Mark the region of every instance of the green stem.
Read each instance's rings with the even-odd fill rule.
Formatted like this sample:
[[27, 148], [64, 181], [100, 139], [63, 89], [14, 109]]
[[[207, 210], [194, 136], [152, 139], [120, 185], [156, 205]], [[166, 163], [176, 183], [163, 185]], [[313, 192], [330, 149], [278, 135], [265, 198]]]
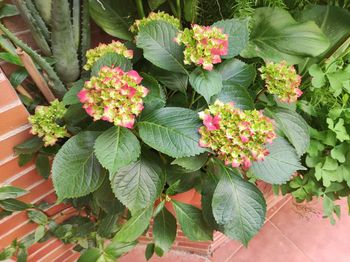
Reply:
[[182, 14], [181, 9], [181, 0], [176, 0], [177, 12], [177, 16], [180, 21], [181, 21], [181, 12]]
[[145, 14], [143, 6], [142, 0], [135, 0], [136, 2], [136, 3], [138, 14], [140, 18], [144, 18], [145, 16]]
[[67, 91], [67, 90], [59, 78], [56, 73], [47, 61], [36, 52], [23, 42], [19, 39], [1, 23], [0, 24], [0, 29], [16, 46], [20, 48], [30, 56], [34, 61], [34, 62], [38, 64], [41, 69], [45, 71], [52, 82], [53, 83], [49, 83], [50, 86], [56, 97], [61, 98], [62, 98]]

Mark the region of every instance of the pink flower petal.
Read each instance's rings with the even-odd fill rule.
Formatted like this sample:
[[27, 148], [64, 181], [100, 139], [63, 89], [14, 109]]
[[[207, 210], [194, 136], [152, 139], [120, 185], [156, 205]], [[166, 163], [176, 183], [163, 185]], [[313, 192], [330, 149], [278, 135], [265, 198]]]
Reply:
[[137, 84], [141, 83], [141, 82], [143, 78], [136, 72], [138, 71], [132, 70], [128, 72], [127, 71], [127, 75], [134, 79]]

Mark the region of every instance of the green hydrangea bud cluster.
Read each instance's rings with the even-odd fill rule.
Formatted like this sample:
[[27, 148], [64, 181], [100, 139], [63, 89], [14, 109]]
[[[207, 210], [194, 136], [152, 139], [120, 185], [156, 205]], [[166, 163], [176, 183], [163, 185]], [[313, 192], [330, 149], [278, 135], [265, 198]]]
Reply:
[[261, 74], [262, 79], [265, 80], [265, 84], [268, 91], [272, 94], [276, 95], [279, 100], [286, 103], [292, 103], [297, 101], [298, 97], [300, 97], [303, 93], [299, 88], [301, 81], [301, 76], [297, 74], [296, 69], [292, 66], [288, 66], [285, 60], [279, 63], [267, 62], [265, 66], [262, 66], [259, 70]]
[[133, 57], [133, 50], [129, 50], [124, 44], [119, 41], [114, 41], [114, 40], [109, 44], [100, 43], [96, 48], [88, 50], [86, 53], [87, 62], [84, 66], [85, 71], [86, 70], [90, 70], [95, 62], [104, 55], [108, 53], [115, 53], [124, 56], [125, 58], [132, 59]]
[[234, 103], [229, 103], [225, 104], [219, 101], [217, 101], [207, 109], [199, 113], [204, 125], [199, 128], [199, 132], [201, 136], [199, 143], [200, 147], [206, 147], [211, 149], [216, 153], [218, 158], [224, 161], [226, 165], [230, 165], [235, 168], [240, 167], [245, 170], [249, 169], [252, 165], [252, 161], [262, 161], [269, 152], [265, 147], [265, 143], [271, 143], [276, 136], [272, 120], [263, 115], [261, 111], [253, 110], [242, 110], [234, 107]]
[[69, 135], [65, 126], [60, 125], [59, 122], [64, 116], [67, 110], [64, 104], [56, 99], [56, 100], [52, 101], [50, 106], [37, 106], [35, 110], [35, 114], [28, 118], [29, 122], [32, 124], [31, 133], [38, 136], [43, 138], [44, 144], [46, 146], [51, 146], [55, 144], [59, 138], [69, 137]]
[[205, 26], [201, 26], [194, 24], [191, 29], [186, 28], [183, 32], [179, 33], [177, 37], [174, 40], [179, 44], [185, 44], [184, 57], [184, 63], [189, 64], [194, 63], [195, 65], [202, 66], [202, 68], [209, 71], [213, 69], [213, 65], [221, 62], [221, 56], [227, 55], [228, 51], [228, 35], [223, 33], [221, 28]]
[[162, 11], [156, 13], [155, 12], [151, 12], [147, 18], [144, 18], [140, 20], [136, 20], [132, 26], [130, 27], [130, 31], [133, 33], [137, 34], [140, 28], [141, 27], [147, 24], [152, 21], [164, 21], [169, 23], [176, 27], [178, 29], [182, 28], [181, 27], [181, 25], [180, 20]]
[[79, 99], [87, 113], [94, 118], [95, 121], [100, 119], [114, 123], [114, 125], [129, 128], [133, 128], [135, 120], [135, 116], [139, 115], [143, 109], [143, 98], [148, 94], [148, 89], [141, 85], [140, 84], [142, 79], [136, 71], [132, 70], [128, 72], [124, 72], [120, 67], [113, 68], [106, 66], [102, 67], [97, 76], [93, 76], [90, 81], [86, 81], [83, 89], [78, 94]]

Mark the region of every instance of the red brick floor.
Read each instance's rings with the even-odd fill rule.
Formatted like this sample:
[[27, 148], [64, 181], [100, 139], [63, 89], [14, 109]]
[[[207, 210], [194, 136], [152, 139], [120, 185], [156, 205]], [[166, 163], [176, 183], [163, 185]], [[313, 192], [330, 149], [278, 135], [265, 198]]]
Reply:
[[[308, 204], [295, 204], [292, 200], [288, 200], [280, 209], [269, 217], [264, 226], [257, 236], [250, 242], [248, 248], [243, 247], [234, 241], [229, 241], [214, 252], [211, 257], [203, 257], [184, 252], [172, 251], [162, 258], [154, 257], [149, 261], [154, 262], [206, 262], [210, 261], [219, 262], [305, 262], [311, 261], [316, 262], [350, 262], [350, 217], [346, 214], [348, 213], [346, 200], [338, 202], [342, 207], [342, 218], [333, 227], [328, 220], [322, 218], [322, 203], [319, 201], [315, 201]], [[120, 259], [119, 262], [142, 262], [146, 261], [144, 257], [144, 246], [139, 246], [130, 253]]]

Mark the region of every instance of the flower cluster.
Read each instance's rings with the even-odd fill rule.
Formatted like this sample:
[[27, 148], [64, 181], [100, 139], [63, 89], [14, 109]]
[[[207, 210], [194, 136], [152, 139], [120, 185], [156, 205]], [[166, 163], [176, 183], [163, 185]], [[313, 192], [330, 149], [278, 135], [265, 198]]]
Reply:
[[213, 69], [213, 64], [221, 63], [221, 56], [227, 55], [228, 51], [228, 35], [223, 33], [221, 28], [205, 26], [201, 26], [194, 24], [191, 29], [186, 28], [183, 32], [179, 33], [175, 40], [179, 44], [185, 44], [184, 57], [184, 63], [189, 64], [193, 63], [196, 65], [200, 65], [204, 69], [209, 71]]
[[147, 24], [152, 21], [164, 21], [169, 23], [176, 27], [178, 29], [180, 29], [181, 25], [180, 20], [162, 11], [163, 12], [156, 12], [158, 13], [152, 12], [151, 12], [147, 18], [144, 18], [140, 20], [136, 20], [132, 26], [130, 27], [130, 31], [133, 33], [138, 33], [138, 32], [140, 28], [141, 27]]
[[261, 74], [262, 79], [265, 80], [267, 90], [272, 94], [276, 95], [282, 102], [291, 103], [296, 102], [298, 98], [304, 93], [299, 89], [301, 82], [301, 76], [297, 74], [295, 68], [287, 65], [286, 60], [279, 63], [267, 62], [265, 66], [262, 66], [259, 70]]
[[98, 76], [91, 77], [90, 81], [86, 81], [83, 89], [78, 94], [79, 99], [87, 113], [94, 118], [95, 121], [100, 119], [114, 123], [114, 125], [128, 128], [132, 128], [135, 120], [135, 116], [139, 115], [143, 109], [143, 98], [148, 94], [148, 89], [141, 85], [140, 84], [142, 79], [136, 71], [132, 70], [128, 72], [124, 72], [120, 67], [112, 68], [105, 66], [100, 69]]
[[52, 101], [50, 106], [37, 106], [35, 110], [35, 114], [28, 118], [29, 122], [32, 124], [31, 133], [40, 137], [43, 137], [44, 144], [45, 146], [54, 145], [60, 137], [61, 138], [68, 137], [69, 135], [67, 131], [65, 126], [61, 126], [59, 123], [60, 119], [62, 119], [65, 114], [67, 110], [65, 107], [65, 105], [57, 100]]
[[202, 147], [210, 148], [217, 154], [218, 158], [224, 161], [226, 165], [232, 165], [232, 167], [242, 167], [245, 171], [252, 165], [252, 161], [258, 161], [263, 160], [265, 156], [269, 153], [265, 146], [266, 143], [271, 143], [276, 136], [272, 120], [264, 116], [260, 111], [254, 110], [248, 110], [242, 111], [241, 109], [235, 108], [233, 103], [229, 103], [225, 104], [219, 101], [217, 101], [207, 109], [198, 114], [203, 121], [204, 126], [200, 127], [199, 132], [201, 136], [199, 144]]
[[84, 66], [85, 71], [86, 70], [90, 70], [95, 62], [104, 55], [108, 53], [115, 53], [124, 56], [125, 58], [132, 59], [133, 57], [133, 50], [129, 50], [124, 44], [119, 41], [115, 41], [113, 40], [110, 44], [106, 44], [100, 43], [96, 48], [88, 50], [86, 53], [87, 62]]

